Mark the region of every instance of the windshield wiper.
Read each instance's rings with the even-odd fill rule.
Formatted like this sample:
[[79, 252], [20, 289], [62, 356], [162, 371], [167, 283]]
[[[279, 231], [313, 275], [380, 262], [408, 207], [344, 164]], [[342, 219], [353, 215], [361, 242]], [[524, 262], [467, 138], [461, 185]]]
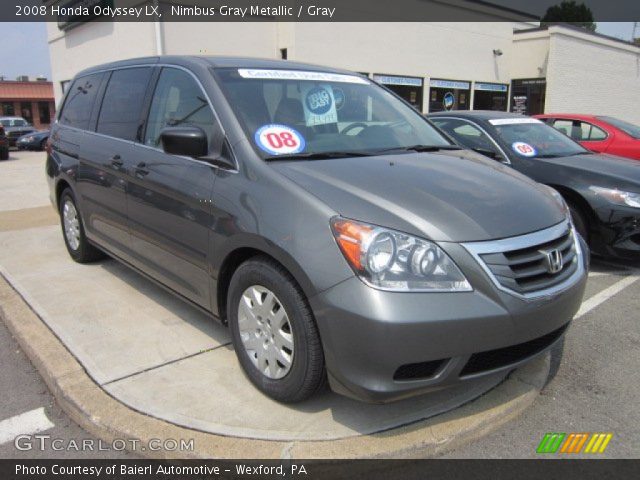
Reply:
[[298, 153], [284, 154], [271, 156], [263, 158], [266, 161], [296, 160], [319, 160], [341, 158], [372, 156], [372, 153], [353, 151], [331, 151], [329, 152], [318, 152]]
[[376, 153], [383, 153], [397, 151], [404, 151], [427, 152], [434, 152], [444, 150], [462, 150], [462, 147], [454, 145], [425, 145], [417, 144], [419, 145], [414, 145], [402, 147], [396, 147], [380, 150]]

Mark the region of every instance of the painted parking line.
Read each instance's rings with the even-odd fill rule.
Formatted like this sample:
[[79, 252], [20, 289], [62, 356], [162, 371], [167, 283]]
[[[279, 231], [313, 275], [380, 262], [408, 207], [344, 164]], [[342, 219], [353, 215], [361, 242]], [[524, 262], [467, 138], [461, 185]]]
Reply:
[[0, 445], [14, 440], [16, 436], [23, 434], [32, 435], [52, 428], [55, 426], [47, 417], [43, 407], [0, 421]]
[[640, 279], [638, 276], [628, 276], [624, 278], [598, 293], [583, 302], [579, 310], [574, 318], [578, 318], [584, 315], [623, 290]]

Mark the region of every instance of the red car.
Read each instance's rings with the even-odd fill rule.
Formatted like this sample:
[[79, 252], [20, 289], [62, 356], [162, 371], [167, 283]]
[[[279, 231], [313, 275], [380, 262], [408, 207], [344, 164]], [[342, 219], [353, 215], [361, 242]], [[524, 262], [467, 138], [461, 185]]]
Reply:
[[557, 129], [581, 144], [586, 148], [597, 153], [605, 153], [640, 160], [640, 127], [613, 117], [594, 115], [568, 114], [545, 114], [534, 116]]

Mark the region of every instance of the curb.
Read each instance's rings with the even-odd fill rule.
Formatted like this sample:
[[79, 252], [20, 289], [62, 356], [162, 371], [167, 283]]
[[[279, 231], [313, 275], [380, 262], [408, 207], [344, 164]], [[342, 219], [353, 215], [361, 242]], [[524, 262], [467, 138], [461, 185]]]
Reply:
[[[375, 434], [328, 441], [299, 441], [293, 442], [261, 440], [217, 435], [180, 427], [129, 408], [108, 394], [90, 378], [84, 368], [4, 277], [0, 275], [0, 316], [40, 374], [60, 406], [70, 418], [88, 432], [109, 444], [117, 439], [136, 440], [139, 448], [133, 453], [149, 458], [285, 459], [344, 458], [424, 458], [433, 456], [477, 439], [518, 416], [532, 404], [545, 384], [549, 371], [549, 354], [543, 356], [510, 374], [505, 381], [480, 397], [452, 411], [424, 420]], [[193, 440], [193, 451], [185, 452], [149, 449], [158, 439]]]

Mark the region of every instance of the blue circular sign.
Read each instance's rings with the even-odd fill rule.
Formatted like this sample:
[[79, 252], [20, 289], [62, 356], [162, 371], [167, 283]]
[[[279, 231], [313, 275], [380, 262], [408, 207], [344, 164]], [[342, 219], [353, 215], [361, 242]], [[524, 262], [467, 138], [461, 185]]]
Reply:
[[332, 101], [330, 93], [324, 88], [321, 87], [317, 87], [312, 89], [307, 93], [305, 101], [308, 110], [315, 115], [324, 115], [331, 109]]
[[444, 96], [443, 101], [443, 105], [446, 110], [451, 110], [455, 102], [455, 97], [453, 93], [451, 92], [447, 92]]
[[338, 109], [339, 111], [344, 104], [345, 102], [345, 96], [344, 91], [340, 88], [334, 88], [333, 91], [334, 98], [337, 111]]

